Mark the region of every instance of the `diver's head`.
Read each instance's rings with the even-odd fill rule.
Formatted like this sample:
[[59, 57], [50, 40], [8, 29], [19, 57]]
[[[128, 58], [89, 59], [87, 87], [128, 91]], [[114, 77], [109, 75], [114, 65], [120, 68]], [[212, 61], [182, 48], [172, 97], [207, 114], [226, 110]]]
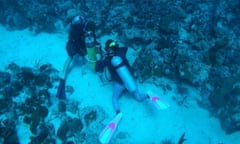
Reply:
[[119, 46], [117, 42], [111, 39], [110, 39], [108, 40], [107, 40], [105, 44], [105, 49], [104, 47], [105, 51], [113, 50], [113, 51], [117, 50]]
[[72, 22], [72, 24], [76, 25], [77, 24], [81, 23], [85, 23], [86, 20], [84, 16], [76, 15], [78, 16], [73, 17]]
[[111, 39], [110, 39], [106, 41], [104, 50], [106, 51], [108, 55], [114, 55], [114, 53], [118, 48], [119, 46], [117, 42]]

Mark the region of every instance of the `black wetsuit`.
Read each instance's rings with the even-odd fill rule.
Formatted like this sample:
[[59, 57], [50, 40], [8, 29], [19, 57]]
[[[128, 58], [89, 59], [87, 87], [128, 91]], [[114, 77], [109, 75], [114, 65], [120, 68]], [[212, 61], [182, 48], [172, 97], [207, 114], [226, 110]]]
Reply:
[[[77, 54], [81, 55], [79, 56], [84, 56], [86, 55], [86, 51], [85, 36], [85, 32], [86, 22], [82, 22], [84, 23], [71, 23], [70, 28], [68, 39], [68, 41], [66, 47], [66, 48], [68, 55], [69, 56], [71, 57]], [[96, 39], [96, 37], [94, 32], [93, 30], [94, 41], [97, 42]]]
[[123, 82], [118, 74], [116, 70], [117, 68], [112, 65], [111, 61], [113, 57], [114, 56], [118, 56], [121, 57], [122, 61], [122, 64], [121, 62], [120, 66], [125, 65], [128, 69], [132, 75], [133, 77], [133, 74], [129, 63], [127, 59], [126, 60], [126, 55], [128, 48], [126, 47], [121, 47], [119, 48], [118, 48], [115, 52], [113, 56], [108, 56], [103, 59], [102, 61], [98, 61], [96, 64], [95, 71], [98, 72], [103, 72], [104, 68], [107, 66], [109, 71], [111, 75], [111, 80], [112, 80], [121, 84], [123, 84]]

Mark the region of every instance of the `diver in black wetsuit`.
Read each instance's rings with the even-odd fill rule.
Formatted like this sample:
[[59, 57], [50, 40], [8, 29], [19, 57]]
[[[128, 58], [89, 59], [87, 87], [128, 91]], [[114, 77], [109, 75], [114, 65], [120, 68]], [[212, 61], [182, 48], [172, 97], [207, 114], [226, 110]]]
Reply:
[[97, 61], [95, 69], [96, 72], [103, 72], [104, 68], [107, 67], [109, 71], [111, 76], [111, 80], [113, 81], [113, 88], [112, 101], [114, 109], [118, 115], [119, 111], [120, 113], [120, 108], [118, 103], [118, 99], [124, 90], [126, 90], [134, 95], [135, 99], [139, 101], [142, 101], [150, 97], [146, 94], [141, 94], [138, 89], [136, 85], [130, 65], [127, 59], [126, 60], [126, 55], [128, 48], [126, 47], [119, 47], [118, 43], [116, 41], [112, 40], [108, 40], [105, 45], [105, 50], [107, 53], [106, 57], [101, 61]]
[[69, 25], [69, 28], [68, 33], [69, 31], [68, 41], [66, 47], [66, 49], [68, 56], [66, 60], [64, 65], [62, 77], [61, 77], [57, 93], [57, 97], [60, 99], [64, 99], [66, 98], [65, 91], [65, 82], [67, 78], [67, 74], [69, 69], [69, 66], [72, 61], [74, 56], [78, 54], [82, 57], [85, 57], [87, 54], [87, 48], [85, 47], [93, 47], [97, 48], [99, 53], [101, 53], [100, 46], [100, 44], [96, 41], [95, 30], [95, 26], [94, 22], [90, 21], [88, 21], [82, 16], [75, 16]]

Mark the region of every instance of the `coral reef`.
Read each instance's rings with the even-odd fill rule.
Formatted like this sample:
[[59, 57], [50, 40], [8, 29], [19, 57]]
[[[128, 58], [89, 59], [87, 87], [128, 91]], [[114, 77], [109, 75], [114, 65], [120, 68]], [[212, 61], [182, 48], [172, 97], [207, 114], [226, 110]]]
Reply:
[[[80, 13], [90, 20], [95, 20], [97, 27], [97, 35], [100, 37], [106, 34], [115, 33], [118, 39], [126, 45], [137, 51], [138, 55], [133, 64], [134, 71], [139, 82], [144, 82], [150, 78], [154, 84], [157, 78], [164, 77], [193, 86], [201, 91], [201, 97], [198, 103], [209, 110], [220, 119], [223, 128], [228, 133], [232, 133], [240, 130], [239, 125], [240, 119], [235, 117], [239, 114], [238, 108], [240, 95], [238, 91], [240, 72], [240, 53], [239, 49], [240, 45], [239, 38], [240, 33], [239, 22], [240, 17], [239, 12], [240, 2], [235, 0], [195, 1], [185, 0], [181, 1], [171, 0], [145, 0], [137, 1], [133, 0], [123, 1], [94, 1], [82, 0], [78, 1], [74, 0], [45, 1], [39, 0], [0, 0], [0, 23], [11, 30], [28, 28], [36, 33], [43, 32], [62, 32], [72, 17]], [[11, 97], [16, 97], [23, 91], [41, 101], [41, 97], [49, 97], [47, 90], [51, 85], [51, 80], [46, 73], [41, 73], [37, 74], [27, 67], [23, 68], [15, 65], [9, 65], [9, 69], [14, 69], [14, 73], [19, 73], [13, 77], [9, 72], [1, 72], [0, 80], [1, 92], [4, 98], [12, 102]], [[63, 113], [66, 110], [62, 104], [59, 107]], [[74, 92], [74, 88], [68, 87], [70, 94]], [[38, 85], [45, 88], [36, 88], [31, 85]], [[47, 66], [42, 66], [43, 71]], [[14, 79], [21, 79], [15, 82]], [[4, 86], [10, 82], [12, 84]], [[34, 93], [36, 90], [39, 94]]]
[[[97, 134], [95, 130], [96, 127], [102, 127], [101, 121], [105, 118], [105, 113], [99, 106], [89, 107], [79, 110], [79, 103], [71, 101], [58, 101], [56, 97], [50, 92], [57, 88], [55, 86], [59, 78], [58, 71], [49, 64], [44, 64], [34, 68], [28, 67], [22, 67], [14, 63], [11, 63], [7, 66], [6, 71], [1, 71], [0, 74], [0, 130], [1, 142], [6, 143], [19, 143], [18, 134], [16, 130], [19, 124], [24, 123], [32, 134], [29, 138], [29, 144], [42, 143], [58, 143], [58, 141], [62, 141], [64, 143], [97, 143]], [[55, 120], [59, 121], [61, 125], [56, 126]], [[90, 129], [85, 129], [86, 126]], [[93, 136], [91, 138], [85, 138]], [[57, 101], [57, 103], [53, 102]]]
[[[49, 89], [53, 88], [52, 84], [57, 80], [50, 76], [56, 74], [56, 70], [50, 65], [41, 65], [39, 68], [21, 67], [14, 63], [10, 63], [7, 67], [5, 72], [1, 72], [1, 76], [6, 78], [1, 78], [0, 99], [1, 103], [3, 103], [0, 110], [1, 112], [1, 117], [7, 117], [4, 121], [8, 121], [7, 123], [1, 126], [1, 130], [4, 130], [0, 137], [3, 137], [3, 143], [18, 143], [17, 139], [15, 130], [18, 122], [20, 121], [20, 117], [23, 117], [23, 122], [29, 125], [30, 131], [34, 134], [38, 136], [32, 137], [33, 141], [39, 143], [43, 142], [44, 135], [48, 135], [48, 130], [44, 123], [44, 119], [48, 116], [48, 110], [47, 106], [50, 106], [51, 102], [50, 101], [50, 96]], [[14, 137], [12, 142], [10, 137]]]

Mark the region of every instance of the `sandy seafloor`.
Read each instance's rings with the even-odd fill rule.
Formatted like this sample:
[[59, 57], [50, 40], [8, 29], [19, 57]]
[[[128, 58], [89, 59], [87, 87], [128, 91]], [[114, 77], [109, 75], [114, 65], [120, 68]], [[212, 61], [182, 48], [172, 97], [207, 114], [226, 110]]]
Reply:
[[[198, 90], [189, 87], [189, 92], [187, 106], [179, 106], [172, 98], [177, 96], [175, 83], [162, 77], [161, 80], [162, 84], [169, 84], [174, 89], [164, 92], [162, 88], [149, 83], [137, 84], [142, 92], [150, 90], [157, 94], [162, 98], [169, 102], [170, 106], [167, 110], [158, 110], [148, 101], [140, 103], [127, 94], [123, 95], [119, 100], [123, 117], [114, 136], [116, 136], [119, 132], [123, 132], [127, 134], [126, 141], [121, 143], [144, 144], [159, 144], [162, 139], [171, 139], [176, 142], [185, 131], [186, 139], [185, 144], [240, 144], [240, 131], [231, 135], [226, 135], [224, 131], [222, 130], [218, 119], [210, 115], [208, 111], [199, 107], [196, 103], [196, 99], [201, 98]], [[3, 70], [11, 61], [21, 66], [33, 66], [37, 63], [51, 63], [57, 70], [61, 71], [67, 55], [65, 49], [65, 45], [67, 41], [67, 33], [50, 34], [42, 33], [37, 35], [27, 30], [17, 31], [9, 31], [1, 26], [0, 29], [0, 70]], [[70, 73], [67, 82], [68, 85], [72, 85], [75, 91], [72, 95], [68, 96], [68, 99], [79, 102], [79, 108], [98, 105], [103, 108], [103, 109], [108, 115], [103, 122], [106, 124], [114, 117], [115, 113], [112, 107], [111, 98], [111, 83], [103, 84], [100, 80], [98, 74], [94, 73], [87, 65], [79, 66], [79, 59], [77, 58], [73, 65], [74, 67]], [[24, 128], [20, 123], [18, 127], [18, 133], [22, 143], [28, 143], [28, 139], [31, 134], [29, 130]], [[102, 44], [109, 38], [114, 38], [114, 35], [110, 35], [99, 38]], [[132, 58], [136, 56], [136, 52], [131, 49], [127, 57]], [[95, 129], [100, 133], [101, 129]]]

